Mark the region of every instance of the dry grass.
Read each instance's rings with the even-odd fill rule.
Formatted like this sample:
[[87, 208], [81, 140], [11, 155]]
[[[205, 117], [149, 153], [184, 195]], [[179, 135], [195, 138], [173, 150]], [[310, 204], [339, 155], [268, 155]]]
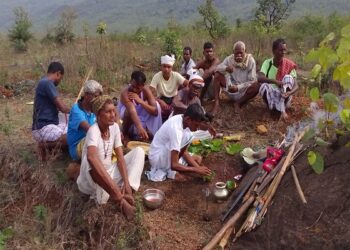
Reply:
[[[69, 160], [68, 155], [56, 150], [52, 151], [46, 163], [38, 160], [36, 146], [31, 137], [30, 130], [32, 106], [24, 104], [31, 96], [23, 99], [0, 100], [0, 119], [2, 120], [0, 134], [1, 145], [0, 154], [0, 235], [5, 228], [11, 228], [14, 234], [7, 242], [7, 249], [114, 249], [119, 244], [129, 247], [139, 247], [145, 236], [141, 219], [134, 224], [126, 222], [124, 218], [113, 203], [102, 206], [96, 206], [95, 202], [79, 192], [75, 183], [66, 178], [65, 169]], [[9, 129], [4, 131], [5, 124], [10, 124]], [[124, 232], [124, 236], [120, 236], [120, 232]], [[141, 211], [139, 217], [143, 215]]]
[[[30, 42], [28, 51], [24, 53], [15, 53], [4, 36], [0, 37], [1, 46], [0, 51], [1, 56], [0, 61], [0, 84], [8, 82], [15, 82], [24, 79], [29, 79], [36, 80], [42, 76], [48, 65], [53, 60], [58, 60], [64, 63], [65, 69], [65, 77], [60, 87], [63, 92], [77, 94], [80, 88], [81, 81], [90, 67], [94, 68], [92, 79], [93, 78], [102, 83], [105, 88], [108, 92], [117, 92], [123, 84], [129, 80], [131, 72], [136, 69], [135, 65], [143, 65], [148, 81], [150, 81], [155, 72], [159, 71], [159, 57], [164, 53], [162, 50], [162, 32], [151, 31], [145, 34], [145, 42], [138, 42], [136, 38], [132, 35], [111, 35], [104, 38], [104, 42], [101, 49], [99, 38], [88, 38], [87, 51], [84, 38], [79, 38], [72, 43], [64, 45], [58, 45], [54, 43], [42, 43], [36, 40]], [[282, 34], [276, 34], [269, 36], [265, 34], [259, 34], [247, 28], [236, 30], [223, 40], [212, 41], [215, 45], [217, 56], [222, 60], [227, 56], [232, 53], [232, 46], [235, 41], [240, 40], [246, 42], [248, 52], [253, 54], [259, 65], [265, 57], [272, 55], [270, 47], [273, 39]], [[193, 26], [188, 28], [179, 28], [179, 35], [183, 46], [191, 46], [193, 49], [193, 57], [196, 61], [202, 58], [202, 47], [204, 42], [211, 40], [205, 32], [196, 30]], [[298, 48], [290, 47], [293, 52], [290, 57], [299, 60], [299, 53]], [[181, 62], [179, 60], [175, 66], [175, 70], [180, 67]]]
[[[32, 95], [25, 95], [10, 101], [0, 99], [0, 141], [0, 231], [11, 226], [15, 235], [6, 242], [9, 249], [89, 249], [98, 249], [153, 248], [154, 242], [147, 240], [141, 218], [134, 224], [126, 222], [113, 204], [98, 207], [86, 197], [78, 192], [75, 183], [68, 181], [65, 175], [65, 170], [69, 160], [59, 152], [53, 152], [45, 164], [37, 160], [36, 146], [31, 137], [32, 106], [26, 105], [26, 101], [32, 101]], [[44, 73], [40, 63], [46, 68], [51, 60], [61, 60], [66, 70], [64, 81], [60, 86], [60, 91], [65, 93], [66, 101], [70, 104], [79, 91], [81, 81], [88, 69], [92, 66], [94, 70], [92, 78], [101, 82], [107, 92], [119, 93], [121, 86], [127, 82], [136, 64], [143, 64], [149, 83], [154, 73], [158, 71], [159, 58], [162, 54], [159, 33], [155, 33], [143, 44], [136, 41], [131, 37], [108, 37], [100, 50], [99, 39], [90, 38], [88, 44], [88, 54], [85, 53], [85, 40], [79, 39], [69, 45], [42, 44], [37, 41], [31, 42], [28, 52], [21, 54], [14, 53], [5, 37], [0, 36], [0, 84], [27, 79], [37, 80]], [[255, 34], [243, 30], [235, 33], [223, 40], [215, 41], [217, 55], [222, 59], [231, 53], [233, 41], [244, 40], [250, 53], [257, 54], [257, 62], [269, 54], [272, 37], [261, 36], [258, 40]], [[182, 46], [190, 46], [194, 49], [193, 57], [198, 60], [202, 57], [202, 47], [204, 42], [211, 40], [202, 32], [197, 32], [192, 28], [181, 32]], [[142, 210], [137, 215], [142, 218]], [[250, 129], [254, 130], [254, 124]]]

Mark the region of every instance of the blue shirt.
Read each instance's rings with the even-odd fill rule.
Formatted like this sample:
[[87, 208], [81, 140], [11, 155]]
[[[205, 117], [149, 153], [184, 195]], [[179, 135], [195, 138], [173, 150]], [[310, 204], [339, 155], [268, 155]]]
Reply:
[[58, 110], [54, 101], [57, 96], [58, 96], [58, 92], [55, 85], [53, 81], [46, 78], [48, 77], [43, 77], [39, 82], [36, 89], [35, 94], [34, 104], [33, 111], [33, 119], [32, 130], [42, 129], [41, 128], [47, 125], [52, 124], [58, 125], [59, 121], [58, 116]]
[[75, 103], [72, 108], [70, 112], [68, 126], [67, 138], [67, 142], [69, 147], [69, 153], [73, 160], [77, 160], [78, 158], [76, 150], [78, 143], [86, 136], [86, 132], [80, 127], [80, 124], [85, 121], [89, 123], [89, 125], [95, 124], [96, 118], [95, 114], [86, 111], [82, 109], [81, 108], [78, 104], [79, 103]]

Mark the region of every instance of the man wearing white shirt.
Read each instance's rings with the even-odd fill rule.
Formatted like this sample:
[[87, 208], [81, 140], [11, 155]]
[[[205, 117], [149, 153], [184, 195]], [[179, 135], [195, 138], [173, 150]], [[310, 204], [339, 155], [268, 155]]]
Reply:
[[193, 156], [187, 151], [187, 147], [191, 142], [193, 138], [192, 132], [197, 130], [201, 126], [202, 122], [207, 120], [206, 116], [202, 108], [199, 104], [196, 103], [189, 106], [184, 114], [185, 115], [176, 115], [168, 119], [158, 131], [155, 136], [151, 144], [148, 157], [151, 165], [151, 170], [148, 174], [148, 178], [153, 181], [162, 181], [167, 178], [179, 180], [186, 180], [186, 174], [195, 174], [201, 176], [207, 176], [211, 174], [211, 170], [205, 166], [201, 164], [201, 157], [197, 156]]

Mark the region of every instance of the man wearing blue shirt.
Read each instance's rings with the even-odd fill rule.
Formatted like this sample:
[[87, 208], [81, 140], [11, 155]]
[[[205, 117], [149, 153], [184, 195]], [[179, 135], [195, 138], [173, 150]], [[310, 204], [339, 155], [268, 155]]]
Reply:
[[74, 104], [70, 112], [68, 126], [67, 138], [67, 142], [69, 147], [69, 153], [73, 160], [77, 160], [81, 159], [82, 147], [84, 143], [84, 139], [88, 130], [90, 126], [94, 124], [96, 120], [96, 116], [91, 110], [91, 104], [93, 99], [98, 96], [101, 95], [103, 90], [101, 84], [93, 80], [89, 80], [84, 84], [83, 91], [83, 96], [78, 102]]
[[62, 64], [58, 62], [53, 62], [49, 65], [47, 75], [40, 80], [35, 91], [35, 96], [33, 114], [32, 134], [34, 139], [40, 143], [51, 142], [57, 142], [61, 145], [66, 145], [66, 139], [67, 123], [59, 123], [58, 113], [59, 111], [65, 114], [69, 113], [69, 109], [63, 102], [56, 88], [62, 80], [64, 73], [64, 69]]

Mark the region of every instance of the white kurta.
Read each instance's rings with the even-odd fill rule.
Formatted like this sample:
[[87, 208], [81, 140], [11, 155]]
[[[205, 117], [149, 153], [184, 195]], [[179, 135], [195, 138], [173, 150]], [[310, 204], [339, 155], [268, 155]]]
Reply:
[[188, 128], [184, 129], [183, 126], [183, 115], [175, 115], [167, 120], [155, 135], [155, 136], [151, 144], [148, 157], [151, 165], [151, 170], [148, 174], [148, 178], [153, 181], [162, 181], [168, 178], [174, 179], [176, 172], [171, 169], [171, 151], [175, 150], [176, 151], [180, 152], [182, 148], [189, 144], [193, 138], [193, 134]]

